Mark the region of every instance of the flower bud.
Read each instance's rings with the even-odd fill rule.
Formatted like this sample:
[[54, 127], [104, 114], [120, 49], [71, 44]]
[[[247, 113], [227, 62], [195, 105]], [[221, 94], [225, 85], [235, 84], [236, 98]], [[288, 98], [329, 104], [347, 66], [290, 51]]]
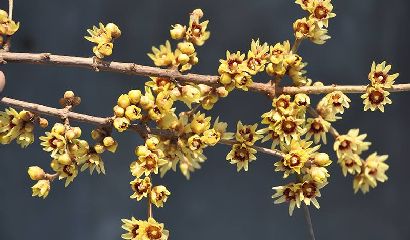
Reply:
[[146, 146], [147, 146], [149, 150], [154, 150], [156, 149], [158, 144], [159, 144], [159, 139], [155, 137], [152, 137], [146, 140]]
[[203, 13], [202, 9], [196, 9], [192, 12], [192, 16], [193, 15], [199, 19], [203, 17]]
[[66, 91], [64, 94], [64, 99], [70, 99], [75, 97], [75, 95], [73, 91]]
[[125, 115], [130, 121], [134, 121], [142, 118], [141, 111], [141, 109], [140, 108], [135, 106], [136, 105], [132, 105], [128, 107], [127, 107], [125, 111]]
[[28, 172], [29, 176], [32, 180], [36, 180], [35, 181], [43, 179], [45, 177], [45, 173], [43, 169], [37, 166], [33, 166], [29, 167]]
[[32, 187], [32, 196], [36, 196], [46, 198], [48, 195], [51, 187], [50, 185], [50, 181], [48, 180], [40, 180], [33, 186]]
[[135, 151], [135, 155], [139, 157], [142, 156], [148, 156], [146, 155], [150, 154], [150, 150], [147, 148], [148, 147], [143, 145], [141, 146], [136, 147]]
[[153, 108], [155, 103], [154, 102], [150, 97], [146, 96], [142, 96], [140, 102], [141, 107], [146, 110], [149, 109]]
[[25, 131], [30, 133], [33, 132], [34, 128], [34, 124], [30, 122], [28, 122], [24, 125], [24, 129]]
[[183, 65], [189, 62], [189, 56], [185, 54], [180, 54], [178, 57], [178, 62], [182, 64]]
[[186, 27], [181, 25], [182, 24], [177, 24], [171, 27], [173, 28], [170, 31], [171, 38], [175, 40], [179, 40], [185, 37], [186, 31]]
[[231, 83], [232, 82], [232, 78], [230, 74], [226, 73], [223, 73], [220, 77], [219, 82], [224, 85], [227, 85]]
[[121, 36], [121, 32], [119, 28], [116, 24], [112, 23], [108, 23], [105, 28], [107, 29], [107, 31], [111, 33], [111, 37], [113, 38], [117, 38]]
[[131, 103], [135, 105], [139, 103], [141, 98], [142, 94], [140, 90], [132, 90], [128, 92], [128, 96], [130, 100]]
[[105, 147], [104, 146], [100, 144], [96, 144], [94, 147], [94, 149], [97, 154], [101, 154], [105, 151]]
[[115, 118], [115, 119], [113, 123], [114, 127], [120, 132], [122, 132], [128, 129], [130, 122], [127, 118], [121, 117], [123, 118]]
[[39, 118], [39, 124], [41, 128], [47, 128], [48, 126], [48, 120], [44, 118]]
[[115, 144], [115, 140], [111, 137], [106, 137], [103, 139], [103, 143], [105, 147], [109, 147]]
[[114, 115], [117, 117], [123, 117], [125, 113], [125, 109], [116, 105], [115, 107], [114, 105], [113, 112], [114, 110]]
[[75, 138], [77, 138], [81, 137], [81, 135], [82, 131], [80, 127], [73, 127], [72, 129], [75, 134]]
[[92, 139], [97, 141], [98, 140], [104, 136], [103, 130], [99, 129], [94, 129], [93, 131], [92, 129], [91, 135]]
[[219, 97], [227, 97], [229, 93], [226, 89], [225, 87], [218, 87], [216, 90], [217, 93]]
[[122, 94], [118, 99], [117, 103], [119, 107], [124, 108], [124, 109], [128, 107], [129, 105], [130, 107], [131, 102], [129, 96], [126, 94]]
[[118, 143], [116, 142], [114, 142], [114, 144], [108, 147], [107, 146], [107, 150], [113, 153], [115, 153], [118, 146]]
[[71, 140], [75, 139], [76, 135], [73, 129], [70, 129], [66, 131], [65, 136], [67, 139], [67, 140]]
[[179, 42], [177, 46], [179, 50], [183, 53], [187, 55], [190, 55], [194, 53], [195, 52], [195, 48], [193, 44], [189, 42], [181, 42], [180, 44]]
[[317, 153], [314, 158], [314, 163], [317, 165], [322, 167], [329, 166], [332, 162], [329, 157], [328, 154], [324, 153]]
[[61, 134], [60, 135], [64, 134], [65, 130], [65, 126], [64, 125], [60, 123], [57, 123], [53, 126], [52, 131], [53, 132], [57, 134]]
[[67, 154], [60, 155], [57, 160], [59, 161], [57, 162], [63, 165], [70, 165], [72, 162], [72, 160], [70, 156], [66, 153]]

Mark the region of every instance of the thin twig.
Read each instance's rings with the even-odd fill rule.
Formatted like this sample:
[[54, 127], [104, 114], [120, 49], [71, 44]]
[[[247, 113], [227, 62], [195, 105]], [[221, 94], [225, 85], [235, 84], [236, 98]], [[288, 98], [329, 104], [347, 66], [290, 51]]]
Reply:
[[8, 16], [9, 14], [9, 19], [12, 20], [13, 12], [14, 0], [9, 0], [9, 9]]
[[[72, 67], [86, 68], [93, 70], [97, 67], [101, 71], [115, 72], [125, 74], [156, 77], [173, 78], [181, 82], [187, 83], [190, 82], [198, 84], [205, 84], [214, 87], [221, 86], [219, 83], [219, 76], [192, 74], [182, 74], [176, 70], [168, 69], [163, 69], [156, 67], [145, 66], [132, 63], [113, 62], [101, 61], [97, 63], [91, 58], [76, 57], [72, 56], [55, 55], [47, 53], [40, 53], [38, 54], [28, 53], [0, 52], [0, 58], [7, 62], [56, 65]], [[367, 85], [333, 85], [317, 87], [318, 86], [311, 86], [297, 87], [293, 86], [275, 87], [275, 84], [254, 82], [249, 88], [252, 91], [259, 92], [271, 96], [275, 96], [275, 89], [279, 94], [283, 93], [293, 95], [298, 93], [313, 94], [324, 94], [336, 91], [341, 91], [345, 93], [365, 93]], [[410, 91], [410, 84], [396, 84], [388, 92], [395, 92]]]
[[315, 240], [316, 239], [315, 237], [313, 225], [309, 209], [307, 205], [303, 204], [305, 218], [308, 226], [310, 236], [311, 240]]
[[[112, 126], [113, 117], [108, 117], [104, 118], [83, 114], [73, 112], [69, 111], [68, 113], [65, 109], [59, 109], [46, 106], [38, 104], [26, 102], [6, 97], [0, 98], [0, 103], [4, 105], [13, 107], [22, 108], [28, 111], [41, 115], [45, 115], [55, 117], [62, 119], [67, 118], [80, 122], [84, 122], [89, 123], [94, 125], [105, 126]], [[156, 129], [154, 128], [152, 129], [143, 124], [138, 124], [136, 125], [131, 125], [129, 130], [137, 132], [141, 136], [147, 136], [147, 134], [151, 134], [168, 138], [174, 138], [176, 137], [175, 133], [169, 130]], [[262, 153], [274, 156], [282, 157], [283, 156], [281, 152], [257, 146], [253, 146], [256, 150]], [[226, 145], [232, 145], [238, 142], [231, 140], [222, 140], [218, 143]]]

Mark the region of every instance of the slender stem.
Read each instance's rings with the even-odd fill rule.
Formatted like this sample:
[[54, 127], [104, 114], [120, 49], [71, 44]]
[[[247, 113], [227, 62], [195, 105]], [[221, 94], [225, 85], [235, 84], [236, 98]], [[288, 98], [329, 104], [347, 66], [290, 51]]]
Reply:
[[[147, 208], [147, 212], [148, 218], [152, 218], [153, 216], [152, 204], [151, 199], [151, 192], [150, 192], [147, 198], [148, 205]], [[150, 175], [150, 179], [152, 185], [152, 178]]]
[[307, 205], [303, 204], [304, 212], [305, 219], [307, 223], [310, 236], [310, 238], [311, 240], [315, 240], [316, 239], [315, 236], [313, 225], [309, 209]]
[[302, 39], [295, 39], [294, 43], [291, 50], [292, 52], [292, 53], [296, 54], [302, 41]]
[[[176, 70], [170, 69], [164, 69], [156, 67], [145, 66], [132, 63], [112, 62], [102, 61], [96, 62], [91, 58], [76, 57], [72, 56], [53, 55], [49, 53], [41, 53], [37, 54], [29, 53], [0, 52], [0, 59], [9, 62], [49, 65], [56, 65], [70, 67], [86, 68], [92, 70], [99, 69], [99, 71], [115, 72], [124, 74], [159, 77], [173, 78], [181, 82], [187, 83], [204, 84], [213, 87], [221, 86], [219, 83], [219, 76], [192, 74], [182, 74]], [[271, 96], [275, 96], [276, 90], [278, 95], [282, 93], [293, 95], [298, 93], [313, 94], [324, 94], [336, 91], [341, 91], [345, 93], [365, 93], [367, 85], [345, 85], [341, 86], [335, 85], [324, 86], [320, 87], [312, 86], [297, 87], [293, 86], [275, 87], [275, 84], [254, 82], [249, 88], [251, 91], [258, 92]], [[396, 84], [388, 92], [395, 92], [410, 91], [410, 83], [406, 84]]]
[[9, 9], [8, 16], [9, 14], [9, 19], [12, 20], [13, 12], [14, 0], [9, 0]]

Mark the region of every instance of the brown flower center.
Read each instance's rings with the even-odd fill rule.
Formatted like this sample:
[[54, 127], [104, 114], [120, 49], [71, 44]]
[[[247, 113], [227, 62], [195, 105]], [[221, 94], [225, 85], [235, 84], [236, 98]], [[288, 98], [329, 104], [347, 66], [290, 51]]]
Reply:
[[377, 82], [381, 84], [387, 83], [386, 82], [386, 81], [388, 77], [388, 75], [387, 75], [382, 72], [375, 72], [374, 75], [374, 80], [375, 78]]
[[283, 194], [286, 198], [287, 201], [295, 200], [296, 198], [295, 194], [290, 188], [286, 188], [283, 192]]
[[323, 19], [327, 17], [329, 10], [323, 6], [321, 5], [320, 5], [315, 8], [314, 13], [315, 18], [319, 19]]
[[249, 150], [248, 152], [246, 148], [240, 148], [235, 151], [235, 159], [239, 160], [240, 161], [245, 161], [249, 160]]
[[149, 226], [146, 231], [147, 235], [149, 239], [160, 239], [162, 236], [161, 229], [155, 226]]
[[315, 133], [319, 133], [323, 132], [324, 129], [322, 124], [319, 122], [313, 122], [311, 125], [311, 131]]
[[300, 165], [300, 157], [296, 155], [292, 155], [290, 159], [290, 166], [293, 167]]
[[294, 132], [297, 126], [295, 122], [288, 120], [286, 120], [282, 122], [282, 127], [283, 131], [287, 134], [290, 134]]
[[304, 22], [299, 22], [297, 25], [297, 32], [300, 32], [305, 35], [308, 34], [310, 29], [308, 24]]
[[276, 103], [276, 107], [279, 108], [288, 108], [290, 104], [288, 101], [282, 98], [283, 99], [279, 99]]
[[369, 94], [369, 99], [371, 103], [377, 105], [384, 101], [384, 96], [382, 92], [375, 90], [373, 91]]
[[134, 238], [139, 235], [138, 234], [139, 225], [133, 225], [133, 230], [132, 228], [131, 232], [133, 236], [133, 238]]
[[312, 198], [315, 197], [316, 192], [317, 188], [315, 184], [310, 182], [305, 182], [304, 184], [303, 182], [302, 189], [303, 195], [308, 198]]
[[339, 148], [341, 150], [345, 150], [350, 148], [350, 146], [351, 142], [347, 140], [344, 140], [340, 143]]

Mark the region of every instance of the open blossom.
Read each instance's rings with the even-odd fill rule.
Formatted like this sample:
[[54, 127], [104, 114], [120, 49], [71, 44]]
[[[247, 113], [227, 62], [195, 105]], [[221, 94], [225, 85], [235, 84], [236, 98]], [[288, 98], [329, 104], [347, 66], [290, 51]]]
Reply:
[[375, 87], [379, 86], [380, 87], [387, 89], [391, 88], [394, 83], [395, 79], [399, 77], [399, 73], [392, 74], [388, 74], [391, 69], [391, 65], [386, 65], [385, 61], [381, 63], [376, 65], [375, 61], [372, 63], [371, 70], [368, 76], [369, 80], [371, 81], [371, 85]]
[[256, 132], [257, 124], [251, 125], [243, 125], [241, 121], [240, 120], [237, 124], [237, 131], [235, 135], [237, 141], [240, 143], [247, 144], [245, 145], [251, 146], [262, 137], [261, 136]]
[[376, 154], [378, 153], [373, 153], [364, 161], [364, 165], [361, 173], [356, 176], [353, 183], [353, 186], [355, 193], [360, 189], [363, 193], [367, 193], [370, 188], [374, 188], [377, 186], [377, 182], [385, 182], [388, 178], [385, 173], [389, 167], [385, 162], [389, 156], [385, 155], [380, 156]]
[[209, 39], [210, 35], [210, 31], [207, 31], [207, 27], [209, 22], [208, 20], [201, 22], [198, 21], [203, 17], [203, 13], [201, 9], [195, 9], [191, 14], [191, 16], [188, 29], [186, 31], [186, 40], [191, 42], [199, 46], [202, 46], [205, 42], [205, 41]]
[[134, 192], [130, 197], [130, 198], [135, 199], [138, 201], [140, 201], [143, 197], [147, 197], [149, 193], [151, 190], [151, 185], [152, 187], [151, 181], [149, 177], [145, 177], [144, 179], [137, 178], [134, 180], [130, 182], [131, 187]]
[[327, 142], [326, 134], [331, 126], [331, 124], [319, 116], [318, 118], [311, 118], [307, 119], [306, 126], [307, 124], [306, 130], [307, 128], [306, 139], [309, 140], [313, 135], [314, 143], [318, 143], [322, 140], [325, 145]]
[[159, 48], [153, 47], [152, 48], [152, 52], [154, 53], [149, 53], [148, 55], [154, 63], [156, 66], [163, 67], [171, 66], [173, 62], [175, 59], [174, 53], [172, 51], [171, 46], [169, 41], [166, 41], [165, 45], [160, 45]]
[[365, 100], [363, 100], [364, 107], [364, 111], [366, 111], [370, 109], [372, 111], [376, 111], [374, 110], [378, 109], [382, 112], [384, 112], [384, 106], [387, 104], [392, 104], [392, 100], [388, 97], [391, 94], [387, 91], [383, 90], [383, 88], [379, 87], [370, 87], [370, 86], [366, 89], [366, 93], [361, 96], [361, 98]]
[[311, 13], [310, 18], [316, 20], [318, 25], [320, 28], [324, 27], [328, 28], [328, 22], [330, 18], [333, 18], [337, 15], [331, 11], [333, 11], [333, 5], [331, 4], [331, 0], [314, 0], [312, 4], [307, 10]]
[[10, 19], [8, 14], [6, 11], [2, 10], [0, 10], [0, 36], [2, 35], [6, 35], [10, 36], [14, 34], [19, 28], [20, 24]]
[[118, 26], [113, 23], [109, 23], [105, 25], [101, 23], [100, 22], [98, 27], [94, 26], [90, 29], [87, 30], [90, 36], [83, 37], [87, 40], [96, 44], [97, 45], [93, 47], [93, 51], [97, 58], [101, 59], [105, 57], [106, 56], [110, 56], [112, 53], [114, 45], [113, 44], [114, 39], [120, 37], [121, 33], [120, 28], [119, 30]]
[[348, 173], [354, 175], [361, 172], [362, 162], [362, 160], [358, 154], [344, 154], [339, 157], [338, 162], [342, 169], [343, 175], [346, 176], [347, 174]]
[[371, 144], [370, 142], [364, 142], [364, 141], [367, 136], [367, 134], [363, 134], [359, 135], [359, 129], [352, 129], [348, 131], [347, 135], [341, 135], [337, 137], [333, 147], [336, 152], [338, 157], [340, 158], [343, 154], [352, 155], [352, 154], [356, 154], [360, 155], [363, 151], [367, 150]]
[[301, 190], [301, 183], [291, 183], [284, 186], [273, 187], [273, 189], [277, 192], [271, 197], [277, 200], [274, 201], [275, 204], [279, 204], [285, 202], [289, 203], [289, 214], [291, 217], [295, 208], [296, 207], [300, 208], [301, 202], [303, 198], [303, 196]]
[[237, 165], [237, 169], [238, 173], [241, 169], [243, 169], [248, 172], [248, 167], [250, 162], [256, 160], [256, 156], [255, 155], [257, 151], [251, 147], [243, 143], [241, 144], [235, 144], [232, 146], [232, 150], [227, 154], [226, 160], [230, 161], [231, 164], [235, 164]]
[[335, 121], [341, 118], [336, 114], [343, 114], [345, 109], [350, 107], [350, 103], [351, 101], [343, 92], [339, 91], [335, 91], [333, 92], [328, 94], [323, 98], [321, 100], [318, 104], [317, 109], [320, 115], [327, 121], [331, 121], [331, 122]]
[[260, 44], [260, 40], [259, 39], [255, 40], [252, 40], [251, 44], [251, 48], [248, 52], [247, 57], [243, 65], [240, 65], [243, 69], [245, 71], [251, 75], [255, 75], [260, 72], [264, 71], [268, 56], [269, 51], [269, 47], [267, 43]]
[[155, 206], [159, 207], [163, 207], [165, 202], [166, 202], [171, 193], [170, 192], [165, 186], [159, 185], [161, 186], [156, 186], [152, 188], [150, 195], [150, 200]]
[[32, 188], [32, 196], [36, 196], [45, 198], [48, 196], [50, 189], [50, 181], [48, 180], [39, 180]]
[[314, 37], [314, 33], [316, 25], [315, 26], [315, 21], [314, 19], [310, 19], [302, 18], [303, 19], [299, 19], [294, 22], [293, 26], [295, 37], [298, 39], [310, 38]]

